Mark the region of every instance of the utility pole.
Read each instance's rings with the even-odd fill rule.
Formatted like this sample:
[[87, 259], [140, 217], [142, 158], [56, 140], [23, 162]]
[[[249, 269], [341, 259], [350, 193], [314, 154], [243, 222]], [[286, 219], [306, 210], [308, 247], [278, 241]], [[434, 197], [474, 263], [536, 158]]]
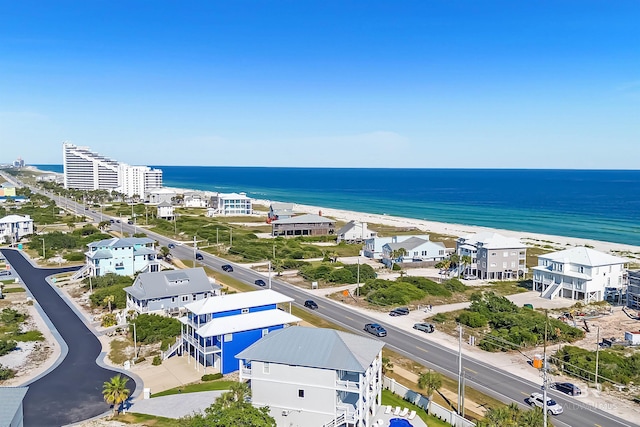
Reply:
[[463, 331], [462, 324], [459, 324], [459, 340], [458, 363], [458, 403], [457, 407], [459, 415], [462, 415], [462, 408], [463, 402], [462, 404], [463, 399], [462, 395], [463, 391], [462, 378], [462, 343]]
[[598, 325], [597, 330], [597, 340], [596, 344], [597, 346], [596, 351], [595, 372], [595, 387], [597, 391], [598, 389], [598, 378], [599, 358], [599, 347], [600, 349], [599, 336], [600, 328]]
[[134, 323], [130, 323], [133, 325], [133, 329], [134, 351], [134, 356], [133, 360], [135, 361], [137, 358], [137, 339], [136, 328], [136, 324]]
[[271, 261], [269, 261], [268, 264], [268, 288], [271, 289], [271, 277], [272, 279], [271, 270]]
[[193, 239], [194, 245], [193, 243], [194, 253], [193, 266], [195, 269], [196, 265], [196, 258], [197, 244], [196, 237], [194, 234], [194, 241]]
[[43, 238], [39, 239], [42, 240], [43, 246], [43, 259], [46, 259], [45, 248], [45, 239]]
[[548, 417], [547, 410], [547, 357], [546, 350], [547, 346], [548, 324], [548, 313], [545, 309], [545, 331], [544, 340], [542, 370], [543, 368], [543, 383], [542, 387], [543, 395], [543, 426], [547, 427], [547, 419]]
[[230, 233], [230, 248], [232, 245], [232, 229], [233, 228], [229, 227]]
[[357, 283], [356, 296], [360, 297], [359, 296], [359, 292], [360, 276], [360, 260], [358, 256], [357, 271]]
[[216, 231], [216, 246], [220, 245], [219, 244], [219, 229], [217, 226]]

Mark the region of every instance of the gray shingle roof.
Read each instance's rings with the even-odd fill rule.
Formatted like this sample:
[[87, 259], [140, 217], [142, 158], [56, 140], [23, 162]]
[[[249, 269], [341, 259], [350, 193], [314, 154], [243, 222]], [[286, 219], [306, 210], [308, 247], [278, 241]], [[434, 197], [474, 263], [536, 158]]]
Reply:
[[221, 286], [210, 282], [203, 268], [199, 267], [190, 269], [145, 273], [139, 274], [132, 286], [123, 289], [138, 300], [145, 300], [157, 298], [163, 298], [181, 295], [213, 291], [221, 288]]
[[237, 359], [252, 360], [298, 366], [357, 372], [365, 372], [383, 347], [384, 343], [377, 340], [331, 329], [292, 326], [268, 334], [236, 356]]
[[9, 427], [15, 416], [28, 390], [28, 387], [0, 387], [0, 427]]
[[302, 215], [284, 219], [280, 219], [272, 222], [272, 224], [303, 224], [326, 223], [335, 223], [335, 220], [317, 215], [313, 214], [306, 214]]

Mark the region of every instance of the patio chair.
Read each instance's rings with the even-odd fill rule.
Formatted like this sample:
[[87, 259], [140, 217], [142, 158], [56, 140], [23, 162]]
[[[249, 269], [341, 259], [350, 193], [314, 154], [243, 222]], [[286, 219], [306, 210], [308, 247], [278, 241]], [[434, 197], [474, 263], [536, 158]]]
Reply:
[[408, 420], [412, 420], [414, 419], [416, 415], [416, 411], [414, 410], [413, 410], [408, 414], [407, 418]]
[[401, 411], [401, 407], [400, 406], [396, 406], [396, 407], [393, 414], [395, 416], [399, 415], [400, 411]]
[[390, 414], [392, 409], [392, 406], [391, 405], [387, 405], [384, 413], [386, 414]]
[[409, 410], [409, 409], [405, 407], [406, 408], [403, 408], [399, 415], [400, 417], [404, 417], [408, 414]]
[[384, 425], [384, 421], [383, 419], [379, 419], [376, 421], [376, 425], [382, 427]]

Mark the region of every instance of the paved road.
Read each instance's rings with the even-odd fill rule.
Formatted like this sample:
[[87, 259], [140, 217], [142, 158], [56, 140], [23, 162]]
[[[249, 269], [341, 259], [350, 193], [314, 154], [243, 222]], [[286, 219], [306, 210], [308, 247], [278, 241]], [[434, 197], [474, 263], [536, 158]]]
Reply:
[[[61, 364], [48, 374], [29, 385], [29, 390], [24, 401], [24, 427], [49, 427], [66, 425], [88, 419], [106, 412], [110, 408], [104, 401], [101, 393], [103, 384], [117, 373], [98, 366], [96, 360], [101, 351], [101, 345], [96, 337], [49, 284], [44, 280], [49, 275], [77, 269], [77, 268], [40, 269], [32, 266], [19, 251], [3, 249], [2, 253], [21, 278], [56, 328], [68, 346], [68, 352]], [[131, 378], [128, 383], [131, 388], [135, 387], [135, 383]]]

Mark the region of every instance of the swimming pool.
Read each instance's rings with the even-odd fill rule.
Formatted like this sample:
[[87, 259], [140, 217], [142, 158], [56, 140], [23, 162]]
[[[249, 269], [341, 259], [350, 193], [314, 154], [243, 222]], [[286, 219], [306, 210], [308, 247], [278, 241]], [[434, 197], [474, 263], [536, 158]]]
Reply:
[[389, 426], [392, 427], [413, 427], [411, 423], [408, 420], [400, 418], [394, 418], [390, 420], [390, 422]]

